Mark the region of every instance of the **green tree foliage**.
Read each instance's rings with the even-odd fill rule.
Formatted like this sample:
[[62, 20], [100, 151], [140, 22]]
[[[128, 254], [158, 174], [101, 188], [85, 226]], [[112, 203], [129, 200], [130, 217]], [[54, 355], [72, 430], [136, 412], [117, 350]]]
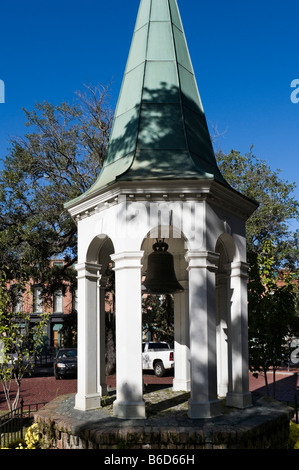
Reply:
[[272, 240], [268, 240], [263, 243], [262, 248], [259, 254], [252, 254], [251, 265], [249, 276], [248, 296], [249, 316], [249, 341], [250, 369], [256, 374], [263, 372], [268, 390], [267, 372], [271, 369], [273, 370], [275, 385], [275, 372], [285, 358], [287, 351], [287, 337], [291, 334], [296, 320], [295, 311], [295, 300], [297, 285], [292, 274], [288, 272], [283, 272], [281, 280], [283, 281], [282, 286], [278, 282], [277, 272], [275, 268], [275, 255], [274, 246]]
[[151, 333], [151, 338], [161, 341], [165, 341], [173, 345], [174, 337], [174, 316], [173, 295], [147, 295], [143, 297], [142, 307], [143, 311], [142, 317], [143, 323], [143, 333]]
[[67, 262], [65, 269], [76, 259], [77, 245], [76, 225], [64, 208], [64, 203], [76, 197], [89, 188], [99, 174], [104, 158], [110, 131], [112, 115], [108, 105], [108, 90], [102, 87], [88, 88], [85, 94], [79, 94], [74, 105], [63, 103], [57, 106], [44, 102], [36, 105], [33, 111], [24, 110], [27, 118], [26, 126], [31, 130], [23, 139], [14, 139], [0, 175], [0, 263], [4, 266], [9, 266], [12, 277], [17, 278], [27, 270], [28, 277], [32, 276], [42, 282], [46, 281], [43, 276], [49, 272], [49, 258], [63, 254]]
[[217, 153], [217, 160], [223, 176], [232, 187], [246, 196], [259, 202], [259, 207], [247, 221], [247, 235], [248, 251], [256, 254], [260, 252], [265, 241], [271, 239], [273, 240], [274, 260], [275, 267], [287, 267], [293, 269], [298, 266], [299, 246], [298, 242], [299, 232], [293, 232], [290, 228], [290, 220], [299, 218], [299, 204], [293, 194], [295, 183], [290, 183], [281, 179], [278, 171], [272, 171], [265, 161], [259, 159], [251, 151], [243, 156], [238, 151], [232, 150], [228, 155], [221, 152]]

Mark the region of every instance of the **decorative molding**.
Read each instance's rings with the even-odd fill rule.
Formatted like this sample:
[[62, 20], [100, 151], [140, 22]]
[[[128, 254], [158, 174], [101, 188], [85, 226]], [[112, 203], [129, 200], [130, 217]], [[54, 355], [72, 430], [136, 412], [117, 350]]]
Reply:
[[76, 264], [75, 267], [76, 271], [77, 269], [78, 276], [77, 274], [77, 279], [80, 279], [85, 278], [97, 280], [101, 278], [101, 271], [102, 265], [94, 263], [82, 263], [80, 264]]
[[218, 253], [209, 251], [188, 250], [185, 256], [185, 260], [187, 261], [188, 265], [187, 270], [189, 271], [194, 268], [205, 268], [211, 271], [217, 271], [218, 267], [218, 263], [220, 255]]
[[142, 264], [140, 262], [144, 254], [144, 251], [127, 251], [129, 252], [124, 252], [112, 254], [111, 256], [111, 260], [115, 263], [114, 270], [127, 269], [129, 269], [142, 268]]
[[[231, 188], [212, 180], [171, 180], [167, 181], [151, 181], [133, 182], [117, 182], [109, 188], [102, 190], [91, 198], [78, 203], [69, 208], [69, 212], [76, 222], [114, 206], [124, 200], [140, 202], [145, 201], [157, 202], [162, 201], [194, 201], [205, 200], [212, 205], [214, 205], [231, 214], [238, 216], [243, 220], [247, 220], [257, 207], [256, 203], [250, 200]], [[228, 222], [230, 218], [225, 218]]]

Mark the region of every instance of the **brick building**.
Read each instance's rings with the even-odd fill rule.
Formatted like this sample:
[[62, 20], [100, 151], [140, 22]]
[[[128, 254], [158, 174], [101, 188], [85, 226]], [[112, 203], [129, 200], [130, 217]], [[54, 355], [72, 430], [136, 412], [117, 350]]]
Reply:
[[[66, 281], [62, 282], [61, 286], [49, 294], [49, 293], [43, 284], [29, 281], [24, 291], [20, 295], [16, 290], [20, 288], [17, 283], [13, 281], [8, 285], [8, 289], [16, 289], [14, 307], [15, 311], [27, 313], [30, 313], [30, 317], [33, 322], [37, 321], [41, 313], [49, 313], [50, 317], [47, 327], [47, 349], [50, 350], [59, 348], [64, 346], [64, 340], [62, 330], [65, 321], [72, 312], [77, 314], [77, 289], [72, 287], [70, 283]], [[114, 310], [113, 297], [111, 293], [107, 291], [105, 302], [105, 313], [113, 314]], [[65, 262], [61, 259], [53, 259], [51, 262], [51, 267], [62, 267]], [[73, 332], [74, 332], [74, 346], [76, 344], [77, 329], [75, 325]]]
[[[45, 295], [45, 286], [40, 283], [36, 283], [29, 281], [22, 293], [16, 292], [19, 288], [18, 284], [13, 281], [8, 286], [10, 290], [16, 289], [14, 307], [15, 311], [26, 313], [30, 313], [30, 318], [33, 323], [38, 319], [41, 313], [50, 313], [49, 322], [47, 328], [47, 349], [58, 348], [63, 346], [63, 338], [61, 332], [66, 316], [77, 310], [77, 290], [72, 288], [69, 282], [62, 282], [61, 286], [55, 290], [52, 294]], [[51, 267], [59, 267], [63, 266], [63, 260], [51, 260]]]

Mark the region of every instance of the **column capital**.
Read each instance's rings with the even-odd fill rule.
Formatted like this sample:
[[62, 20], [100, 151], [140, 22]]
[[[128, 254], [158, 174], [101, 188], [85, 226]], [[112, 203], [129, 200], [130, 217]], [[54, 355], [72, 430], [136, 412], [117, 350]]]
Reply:
[[241, 261], [237, 261], [235, 262], [229, 263], [224, 266], [224, 268], [228, 274], [232, 277], [241, 277], [247, 279], [248, 277], [248, 271], [250, 266], [247, 262]]
[[217, 267], [220, 255], [218, 253], [209, 251], [192, 250], [188, 250], [185, 256], [185, 260], [189, 263], [187, 269], [189, 271], [193, 268], [204, 268], [208, 269], [212, 271], [217, 269]]
[[77, 274], [77, 279], [88, 277], [86, 278], [94, 278], [99, 279], [101, 276], [101, 271], [102, 265], [95, 263], [81, 263], [75, 265], [75, 269], [77, 270], [78, 276]]
[[129, 252], [124, 252], [118, 253], [111, 255], [111, 260], [115, 263], [114, 270], [126, 269], [131, 268], [140, 268], [142, 267], [141, 260], [143, 256], [144, 252], [145, 251], [127, 251]]

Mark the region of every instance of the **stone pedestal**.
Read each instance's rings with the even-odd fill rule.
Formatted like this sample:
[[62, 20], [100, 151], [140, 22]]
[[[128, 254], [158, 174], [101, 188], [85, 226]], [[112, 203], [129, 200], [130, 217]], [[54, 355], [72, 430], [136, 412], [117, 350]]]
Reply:
[[[132, 420], [128, 422], [111, 416], [110, 407], [101, 408], [93, 413], [74, 410], [72, 396], [61, 396], [40, 409], [35, 415], [35, 421], [40, 425], [40, 432], [43, 437], [42, 445], [46, 448], [55, 449], [99, 449], [107, 451], [107, 457], [111, 455], [111, 449], [126, 450], [142, 449], [145, 453], [159, 450], [175, 458], [174, 463], [178, 463], [177, 458], [172, 452], [188, 452], [190, 459], [195, 458], [194, 462], [200, 464], [202, 457], [194, 450], [211, 449], [287, 449], [290, 419], [293, 415], [293, 410], [278, 402], [260, 399], [256, 405], [244, 410], [227, 409], [223, 416], [206, 420], [189, 420], [186, 411], [180, 411], [172, 406], [169, 410], [165, 406], [161, 413], [148, 418], [146, 422]], [[160, 392], [160, 402], [171, 403], [171, 390], [166, 393]]]

